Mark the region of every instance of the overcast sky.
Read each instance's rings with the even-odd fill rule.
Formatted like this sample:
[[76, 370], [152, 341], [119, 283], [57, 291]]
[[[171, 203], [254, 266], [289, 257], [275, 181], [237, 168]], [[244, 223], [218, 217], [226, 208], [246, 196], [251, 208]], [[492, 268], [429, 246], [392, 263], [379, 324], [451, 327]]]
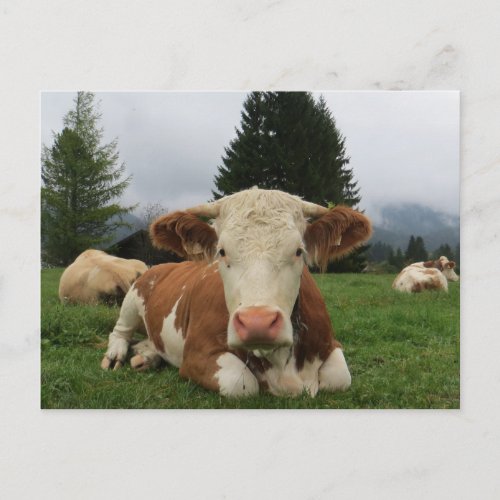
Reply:
[[[337, 126], [346, 139], [347, 153], [362, 196], [360, 207], [376, 220], [379, 206], [390, 203], [417, 202], [457, 216], [459, 211], [459, 92], [430, 92], [372, 91], [340, 92], [322, 92], [336, 121]], [[100, 101], [101, 121], [106, 143], [116, 137], [121, 161], [125, 162], [127, 174], [132, 174], [133, 179], [122, 199], [123, 204], [160, 203], [169, 210], [184, 208], [207, 201], [214, 187], [213, 180], [225, 148], [235, 136], [235, 127], [239, 128], [242, 104], [247, 94], [240, 92], [96, 92], [96, 101]], [[53, 143], [53, 132], [61, 131], [63, 117], [74, 105], [75, 92], [42, 92], [41, 97], [41, 140], [46, 146]]]

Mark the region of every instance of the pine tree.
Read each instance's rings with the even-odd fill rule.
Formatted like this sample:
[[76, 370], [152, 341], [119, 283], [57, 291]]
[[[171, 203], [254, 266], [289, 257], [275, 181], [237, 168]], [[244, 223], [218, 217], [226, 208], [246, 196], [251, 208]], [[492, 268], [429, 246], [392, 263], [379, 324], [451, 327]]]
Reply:
[[[317, 103], [310, 92], [251, 92], [243, 104], [240, 128], [236, 130], [236, 138], [230, 142], [214, 180], [216, 189], [212, 191], [215, 199], [255, 186], [266, 189], [279, 189], [324, 206], [343, 204], [353, 207], [358, 204], [361, 198], [346, 152], [345, 139], [337, 128], [333, 117], [322, 96]], [[365, 267], [367, 246], [363, 246], [341, 261], [330, 264], [328, 270], [359, 272]]]
[[411, 235], [405, 254], [405, 257], [407, 261], [415, 262], [414, 258], [415, 250], [415, 239], [414, 235]]
[[103, 130], [96, 126], [101, 115], [94, 109], [94, 95], [90, 93], [78, 92], [75, 101], [75, 109], [68, 112], [64, 119], [65, 128], [54, 136], [54, 143], [51, 147], [43, 146], [42, 155], [42, 246], [45, 260], [50, 263], [60, 265], [67, 265], [81, 252], [90, 247], [100, 246], [110, 240], [117, 227], [125, 225], [119, 218], [134, 207], [122, 207], [115, 200], [119, 198], [129, 183], [130, 177], [123, 179], [125, 164], [118, 165], [117, 141], [102, 145]]
[[396, 253], [394, 254], [391, 247], [391, 254], [388, 258], [388, 263], [394, 266], [399, 270], [403, 268], [405, 264], [405, 256], [402, 251], [398, 246]]
[[446, 256], [450, 261], [454, 261], [455, 260], [455, 256], [453, 251], [449, 245], [450, 244], [444, 243], [446, 244], [442, 244], [433, 252], [433, 256], [436, 260], [437, 259], [441, 256]]
[[392, 247], [388, 244], [384, 243], [380, 241], [378, 241], [371, 246], [369, 254], [370, 260], [375, 262], [379, 262], [388, 261], [391, 257], [394, 258], [394, 252]]
[[414, 258], [415, 262], [427, 261], [428, 257], [428, 253], [425, 247], [424, 241], [422, 237], [418, 236], [415, 240], [415, 249]]
[[345, 140], [336, 127], [335, 122], [323, 98], [316, 103], [311, 93], [303, 92], [252, 92], [244, 102], [240, 129], [236, 129], [236, 137], [225, 150], [221, 165], [215, 178], [216, 189], [212, 192], [216, 199], [253, 186], [269, 189], [278, 189], [301, 196], [309, 201], [324, 205], [329, 203], [355, 205], [360, 201], [359, 190], [353, 178], [352, 170], [348, 168], [349, 159], [345, 153]]
[[425, 248], [424, 239], [420, 236], [414, 237], [414, 235], [411, 235], [405, 255], [406, 260], [410, 263], [415, 262], [426, 261], [428, 258], [428, 253]]

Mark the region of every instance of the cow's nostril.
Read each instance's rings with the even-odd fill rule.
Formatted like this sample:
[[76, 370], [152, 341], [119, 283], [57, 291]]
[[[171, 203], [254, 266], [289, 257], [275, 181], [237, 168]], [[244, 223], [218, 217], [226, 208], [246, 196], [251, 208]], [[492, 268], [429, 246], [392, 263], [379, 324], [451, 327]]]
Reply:
[[237, 330], [244, 328], [245, 328], [245, 324], [244, 323], [241, 319], [239, 313], [236, 313], [234, 317], [234, 323]]

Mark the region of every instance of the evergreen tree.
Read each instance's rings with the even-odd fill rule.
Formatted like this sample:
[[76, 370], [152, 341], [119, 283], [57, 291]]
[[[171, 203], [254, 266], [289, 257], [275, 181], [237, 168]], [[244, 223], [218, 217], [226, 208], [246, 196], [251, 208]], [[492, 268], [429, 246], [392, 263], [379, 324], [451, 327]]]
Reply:
[[395, 257], [393, 248], [391, 247], [389, 247], [390, 249], [385, 260], [389, 263], [389, 264], [394, 265], [394, 261]]
[[398, 269], [402, 269], [405, 265], [405, 256], [402, 251], [398, 246], [396, 253], [394, 254], [391, 247], [391, 254], [388, 258], [388, 263], [394, 266]]
[[[310, 92], [251, 92], [243, 104], [240, 128], [236, 130], [236, 138], [230, 142], [214, 180], [216, 189], [212, 191], [215, 199], [255, 186], [266, 189], [277, 189], [300, 196], [308, 201], [327, 206], [343, 204], [353, 207], [360, 202], [359, 190], [346, 154], [345, 139], [336, 127], [335, 121], [322, 96], [317, 103]], [[367, 246], [363, 246], [341, 261], [332, 263], [327, 270], [358, 272], [365, 268]]]
[[418, 236], [415, 240], [415, 247], [414, 260], [415, 262], [426, 261], [428, 258], [428, 253], [425, 247], [424, 241], [422, 237]]
[[103, 130], [96, 127], [101, 114], [95, 111], [93, 103], [94, 95], [90, 93], [78, 92], [75, 102], [75, 109], [68, 112], [64, 119], [65, 126], [61, 133], [55, 134], [54, 143], [51, 147], [43, 146], [42, 155], [42, 246], [45, 260], [51, 264], [66, 265], [85, 249], [101, 245], [109, 241], [117, 227], [127, 225], [121, 221], [121, 216], [130, 211], [134, 207], [123, 207], [113, 201], [119, 198], [129, 183], [130, 177], [122, 180], [125, 164], [118, 165], [117, 140], [101, 145]]
[[244, 102], [240, 129], [236, 129], [236, 137], [226, 149], [215, 179], [216, 190], [212, 192], [216, 199], [253, 186], [269, 189], [278, 189], [298, 195], [311, 202], [326, 205], [330, 202], [352, 206], [360, 202], [359, 190], [353, 178], [352, 170], [348, 168], [349, 159], [345, 153], [345, 140], [336, 127], [335, 122], [323, 98], [316, 103], [310, 92], [252, 92]]
[[394, 265], [399, 269], [403, 269], [406, 263], [405, 261], [405, 257], [402, 250], [398, 247], [396, 254], [394, 257]]
[[374, 244], [370, 246], [369, 259], [375, 262], [379, 262], [388, 261], [390, 257], [394, 257], [394, 252], [392, 247], [388, 244], [379, 241]]
[[428, 253], [426, 249], [425, 250], [425, 245], [422, 237], [420, 236], [415, 237], [411, 235], [406, 252], [405, 257], [408, 263], [426, 261], [428, 258]]
[[405, 254], [405, 257], [407, 261], [415, 262], [414, 258], [415, 252], [415, 239], [414, 235], [411, 235]]
[[454, 261], [455, 260], [455, 256], [453, 251], [447, 242], [446, 244], [442, 244], [433, 252], [433, 256], [436, 260], [437, 259], [441, 256], [446, 256], [450, 261]]
[[398, 268], [402, 269], [403, 268], [405, 264], [404, 255], [401, 249], [398, 247], [395, 257], [395, 264]]

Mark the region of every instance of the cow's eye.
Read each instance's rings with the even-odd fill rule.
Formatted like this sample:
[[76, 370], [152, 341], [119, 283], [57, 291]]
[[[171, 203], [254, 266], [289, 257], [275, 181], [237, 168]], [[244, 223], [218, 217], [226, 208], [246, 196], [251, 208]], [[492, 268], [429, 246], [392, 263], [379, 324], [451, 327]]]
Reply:
[[226, 254], [224, 249], [222, 248], [219, 249], [219, 254], [221, 257], [225, 257]]
[[302, 248], [299, 248], [296, 250], [296, 254], [294, 254], [298, 257], [300, 257], [303, 253], [303, 252]]

